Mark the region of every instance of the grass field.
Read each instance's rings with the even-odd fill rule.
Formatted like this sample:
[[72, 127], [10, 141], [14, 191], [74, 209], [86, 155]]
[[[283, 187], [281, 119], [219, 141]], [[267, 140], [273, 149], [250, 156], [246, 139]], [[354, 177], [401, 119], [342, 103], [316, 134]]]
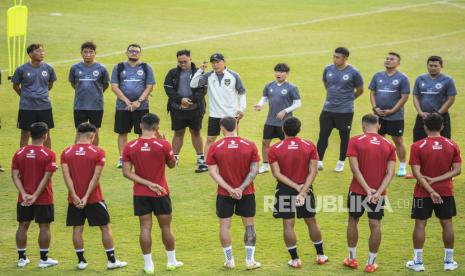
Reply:
[[[92, 40], [98, 44], [98, 60], [106, 65], [109, 70], [117, 63], [125, 59], [123, 52], [129, 43], [137, 42], [143, 46], [143, 60], [152, 64], [158, 82], [150, 99], [151, 111], [161, 115], [161, 128], [171, 140], [170, 122], [166, 110], [166, 97], [162, 85], [166, 72], [175, 65], [175, 52], [182, 48], [191, 48], [194, 62], [200, 63], [216, 51], [223, 52], [231, 69], [239, 72], [247, 89], [248, 110], [241, 125], [241, 134], [260, 145], [262, 128], [267, 111], [253, 112], [251, 107], [259, 100], [264, 84], [273, 78], [273, 66], [279, 62], [287, 62], [291, 68], [290, 80], [300, 88], [304, 106], [294, 113], [303, 121], [303, 137], [316, 141], [318, 134], [318, 119], [325, 97], [321, 76], [324, 66], [331, 62], [331, 53], [336, 46], [345, 45], [351, 50], [350, 62], [360, 70], [367, 86], [373, 74], [382, 69], [385, 53], [394, 50], [403, 56], [401, 70], [409, 76], [412, 84], [418, 75], [426, 71], [425, 63], [428, 56], [434, 54], [441, 55], [445, 61], [445, 72], [455, 78], [459, 94], [451, 111], [453, 138], [465, 149], [465, 124], [460, 112], [465, 106], [465, 100], [462, 94], [465, 85], [463, 44], [465, 40], [465, 1], [384, 0], [284, 1], [223, 1], [192, 0], [134, 1], [79, 1], [39, 0], [25, 2], [30, 10], [28, 42], [40, 42], [46, 45], [46, 61], [54, 65], [58, 79], [51, 93], [56, 127], [52, 132], [53, 150], [58, 154], [74, 140], [72, 114], [73, 92], [67, 80], [70, 65], [80, 60], [79, 47], [83, 41]], [[164, 272], [166, 258], [157, 227], [153, 232], [153, 253], [157, 274], [195, 275], [220, 274], [235, 275], [245, 273], [242, 224], [237, 217], [233, 225], [233, 245], [237, 268], [231, 272], [222, 269], [223, 255], [218, 239], [218, 223], [215, 214], [215, 186], [207, 174], [194, 174], [195, 155], [190, 142], [190, 136], [186, 136], [179, 167], [168, 172], [174, 210], [173, 230], [176, 237], [177, 256], [186, 266], [175, 272]], [[10, 160], [19, 143], [19, 132], [16, 128], [18, 98], [5, 78], [0, 90], [2, 128], [0, 132], [0, 163], [8, 170], [0, 175], [0, 275], [34, 275], [77, 274], [76, 259], [71, 240], [71, 229], [65, 227], [66, 191], [60, 170], [53, 177], [56, 219], [52, 226], [52, 240], [50, 256], [61, 261], [59, 266], [44, 270], [38, 268], [37, 226], [33, 225], [29, 234], [28, 254], [33, 263], [22, 271], [16, 268], [16, 248], [14, 240], [16, 227], [16, 191], [10, 179]], [[282, 240], [281, 221], [273, 219], [270, 211], [264, 211], [264, 197], [273, 195], [275, 184], [273, 177], [269, 174], [257, 176], [255, 183], [257, 191], [257, 214], [256, 219], [257, 241], [256, 259], [263, 263], [263, 268], [246, 274], [253, 275], [284, 275], [362, 273], [362, 269], [350, 271], [340, 264], [346, 253], [345, 231], [347, 214], [342, 212], [321, 212], [317, 216], [330, 262], [321, 267], [314, 264], [314, 250], [301, 221], [296, 226], [303, 269], [296, 271], [289, 269], [286, 264], [289, 256]], [[105, 112], [100, 144], [107, 153], [107, 163], [101, 181], [111, 215], [117, 257], [129, 263], [128, 267], [117, 271], [107, 272], [105, 255], [102, 248], [98, 229], [85, 228], [86, 258], [90, 264], [87, 271], [78, 274], [142, 274], [143, 261], [138, 244], [139, 223], [132, 213], [132, 185], [115, 166], [118, 157], [115, 134], [113, 130], [115, 95], [109, 90], [105, 94]], [[379, 274], [409, 274], [404, 264], [412, 256], [410, 206], [414, 181], [396, 178], [392, 181], [389, 191], [393, 212], [386, 214], [383, 220], [383, 240], [378, 258]], [[333, 133], [325, 160], [326, 169], [317, 176], [315, 187], [316, 195], [341, 195], [344, 199], [351, 177], [348, 165], [345, 172], [336, 175], [331, 170], [338, 157], [339, 136]], [[456, 233], [455, 259], [463, 266], [450, 275], [465, 275], [465, 199], [464, 176], [455, 178], [458, 215], [454, 220]], [[443, 253], [440, 225], [436, 219], [432, 219], [427, 228], [427, 240], [424, 253], [427, 273], [441, 273]], [[367, 91], [356, 103], [353, 135], [360, 133], [360, 117], [371, 110]], [[368, 225], [365, 217], [360, 223], [359, 260], [363, 264], [367, 256]], [[406, 143], [410, 146], [415, 113], [411, 98], [406, 106]], [[2, 32], [0, 44], [0, 68], [7, 68], [6, 36]], [[0, 9], [3, 16], [11, 1], [1, 1]], [[0, 30], [6, 29], [1, 19]], [[62, 13], [51, 17], [50, 13]]]

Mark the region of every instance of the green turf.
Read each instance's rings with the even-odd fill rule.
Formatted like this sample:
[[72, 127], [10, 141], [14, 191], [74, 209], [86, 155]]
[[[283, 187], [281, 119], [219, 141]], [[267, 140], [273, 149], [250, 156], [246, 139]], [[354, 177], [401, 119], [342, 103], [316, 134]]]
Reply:
[[[217, 51], [224, 52], [231, 69], [240, 73], [248, 92], [248, 110], [241, 125], [241, 134], [259, 144], [266, 111], [254, 112], [251, 107], [259, 100], [264, 84], [273, 79], [272, 67], [279, 62], [287, 62], [292, 69], [290, 79], [301, 91], [304, 106], [294, 113], [303, 120], [303, 137], [316, 141], [318, 133], [318, 117], [325, 95], [321, 81], [322, 70], [331, 60], [332, 49], [345, 44], [351, 51], [350, 62], [360, 69], [367, 84], [375, 72], [382, 70], [383, 59], [388, 51], [395, 50], [402, 55], [402, 71], [409, 75], [412, 85], [416, 76], [425, 72], [425, 59], [432, 54], [442, 55], [445, 61], [445, 72], [455, 78], [459, 94], [451, 112], [454, 137], [461, 147], [465, 147], [465, 128], [460, 112], [465, 104], [462, 93], [465, 82], [463, 74], [465, 29], [465, 1], [448, 1], [453, 4], [419, 0], [353, 1], [243, 1], [169, 0], [159, 1], [89, 1], [26, 1], [30, 11], [28, 42], [41, 42], [45, 44], [48, 63], [79, 58], [79, 45], [86, 40], [95, 40], [100, 54], [123, 51], [129, 43], [138, 42], [143, 47], [143, 60], [153, 64], [158, 83], [150, 100], [151, 110], [162, 117], [161, 129], [172, 139], [169, 117], [166, 113], [166, 97], [161, 84], [167, 71], [175, 65], [175, 51], [182, 48], [191, 48], [194, 61], [199, 63]], [[164, 272], [165, 255], [157, 227], [153, 232], [153, 252], [157, 273], [182, 275], [235, 274], [245, 273], [241, 223], [239, 218], [234, 219], [232, 234], [237, 269], [227, 272], [222, 268], [223, 254], [218, 239], [218, 223], [215, 214], [215, 186], [207, 174], [194, 175], [195, 154], [187, 135], [179, 168], [167, 172], [174, 209], [173, 231], [176, 237], [178, 259], [184, 261], [186, 267], [174, 272]], [[314, 264], [315, 252], [301, 221], [296, 227], [304, 269], [292, 272], [286, 264], [289, 257], [282, 240], [281, 222], [272, 218], [271, 213], [263, 211], [264, 197], [273, 195], [275, 182], [271, 175], [259, 175], [255, 181], [257, 192], [257, 244], [256, 257], [264, 267], [248, 274], [266, 275], [362, 273], [349, 271], [340, 264], [346, 253], [345, 229], [347, 217], [345, 213], [327, 212], [318, 214], [318, 218], [330, 263], [321, 267]], [[107, 90], [101, 144], [107, 153], [107, 163], [101, 181], [111, 215], [117, 257], [129, 263], [129, 267], [108, 273], [105, 268], [106, 261], [97, 229], [85, 228], [86, 257], [90, 264], [85, 274], [141, 274], [143, 262], [138, 243], [138, 221], [132, 214], [132, 186], [114, 166], [117, 159], [116, 135], [112, 132], [115, 96]], [[34, 224], [29, 234], [28, 254], [33, 263], [23, 270], [16, 269], [15, 232], [17, 226], [15, 210], [16, 191], [10, 179], [10, 169], [0, 175], [0, 230], [0, 274], [15, 275], [26, 273], [33, 275], [76, 274], [76, 260], [71, 241], [71, 229], [65, 227], [66, 191], [60, 171], [53, 178], [54, 184], [56, 220], [52, 227], [52, 242], [50, 255], [60, 261], [59, 266], [45, 270], [38, 269], [37, 228]], [[404, 263], [412, 256], [410, 208], [404, 202], [410, 203], [414, 182], [395, 177], [388, 191], [394, 210], [383, 218], [383, 240], [377, 261], [380, 265], [379, 274], [409, 274]], [[69, 68], [73, 61], [54, 64], [58, 79], [51, 94], [56, 126], [52, 133], [53, 150], [58, 154], [73, 141], [72, 105], [73, 91], [66, 80]], [[5, 79], [0, 88], [0, 114], [3, 124], [0, 134], [0, 164], [8, 168], [12, 155], [18, 146], [19, 132], [15, 127], [18, 105], [18, 98]], [[330, 172], [338, 156], [338, 136], [334, 132], [325, 159], [326, 169], [317, 176], [315, 187], [316, 195], [339, 195], [345, 197], [351, 177], [348, 168], [342, 175]], [[428, 273], [442, 273], [443, 249], [439, 222], [432, 218], [427, 228], [427, 241], [425, 247], [425, 262]], [[456, 190], [459, 215], [455, 218], [456, 242], [455, 260], [465, 266], [464, 177], [456, 177]], [[371, 110], [367, 91], [356, 103], [353, 135], [360, 132], [359, 122], [362, 115]], [[365, 217], [361, 220], [358, 253], [359, 261], [364, 264], [367, 254], [368, 225]], [[406, 106], [406, 142], [410, 145], [415, 112], [410, 98]], [[124, 54], [115, 54], [97, 58], [110, 69], [124, 58]], [[5, 36], [2, 32], [0, 44], [0, 68], [8, 68]], [[1, 1], [0, 8], [3, 14], [11, 1]], [[465, 274], [465, 269], [459, 268], [454, 274]], [[4, 29], [5, 20], [0, 20], [0, 29]], [[163, 45], [168, 45], [144, 49], [149, 45]], [[60, 17], [48, 15], [54, 13], [63, 13]], [[210, 39], [204, 37], [226, 35]]]

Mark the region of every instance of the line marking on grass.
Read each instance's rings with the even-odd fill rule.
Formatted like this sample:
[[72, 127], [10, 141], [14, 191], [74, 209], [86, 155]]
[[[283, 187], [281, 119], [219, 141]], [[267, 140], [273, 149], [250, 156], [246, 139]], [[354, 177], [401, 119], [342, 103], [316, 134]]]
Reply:
[[[357, 46], [349, 47], [351, 50], [356, 49], [363, 49], [394, 45], [405, 44], [413, 42], [417, 42], [421, 41], [437, 39], [463, 33], [465, 33], [465, 29], [462, 29], [454, 31], [430, 36], [426, 36], [408, 39], [402, 40], [379, 43]], [[287, 53], [271, 55], [251, 56], [234, 57], [228, 58], [228, 61], [253, 60], [272, 58], [287, 57], [307, 55], [329, 54], [332, 53], [333, 49], [327, 49], [325, 50], [316, 50], [303, 52], [291, 53]], [[170, 61], [165, 61], [151, 62], [151, 64], [161, 65], [166, 64], [175, 64], [175, 59]], [[111, 66], [116, 65], [106, 63], [105, 66]]]
[[[371, 11], [351, 13], [308, 20], [305, 21], [265, 27], [227, 33], [222, 34], [210, 35], [192, 39], [150, 45], [144, 46], [144, 50], [149, 49], [156, 49], [165, 47], [210, 40], [228, 37], [254, 33], [271, 31], [284, 28], [308, 25], [335, 20], [350, 18], [360, 16], [370, 15], [403, 10], [441, 4], [448, 4], [448, 1], [436, 1], [422, 4], [413, 4], [395, 7], [386, 7]], [[73, 59], [61, 60], [48, 63], [52, 65], [57, 65], [81, 61], [83, 58], [75, 58]], [[113, 56], [122, 54], [126, 51], [114, 51], [97, 55], [98, 58]], [[6, 72], [8, 70], [2, 70], [2, 72]]]
[[465, 9], [465, 6], [463, 5], [462, 5], [455, 3], [450, 2], [446, 2], [446, 4], [456, 7], [460, 8], [461, 9]]

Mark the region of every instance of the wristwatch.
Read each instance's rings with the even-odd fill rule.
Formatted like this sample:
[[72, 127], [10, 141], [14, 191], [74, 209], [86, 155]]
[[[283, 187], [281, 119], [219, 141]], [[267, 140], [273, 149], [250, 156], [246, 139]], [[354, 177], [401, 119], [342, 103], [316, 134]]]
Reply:
[[139, 98], [137, 101], [140, 103], [141, 103], [145, 100]]

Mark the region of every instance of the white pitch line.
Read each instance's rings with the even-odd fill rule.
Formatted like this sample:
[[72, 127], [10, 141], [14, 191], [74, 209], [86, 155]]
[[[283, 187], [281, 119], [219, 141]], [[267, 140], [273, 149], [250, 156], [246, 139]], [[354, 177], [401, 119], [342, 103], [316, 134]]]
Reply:
[[[386, 46], [396, 45], [435, 39], [451, 36], [458, 34], [465, 33], [465, 28], [460, 30], [438, 34], [439, 35], [426, 36], [408, 39], [402, 40], [379, 43], [357, 46], [350, 47], [351, 50], [356, 49], [365, 49]], [[301, 52], [293, 53], [287, 53], [271, 55], [252, 56], [232, 57], [227, 59], [228, 61], [253, 60], [273, 58], [287, 57], [307, 55], [312, 55], [327, 54], [332, 52], [332, 49], [328, 49], [324, 50], [318, 50]], [[170, 61], [149, 62], [152, 64], [157, 65], [171, 64], [175, 65], [175, 59]], [[104, 64], [110, 67], [116, 64]]]
[[456, 7], [460, 8], [461, 9], [465, 9], [465, 6], [464, 5], [456, 4], [458, 3], [447, 2], [446, 4]]
[[[350, 47], [350, 49], [363, 49], [394, 45], [403, 44], [414, 42], [437, 39], [458, 34], [465, 33], [465, 28], [460, 30], [454, 31], [431, 36], [427, 36], [409, 39], [403, 40], [380, 43], [365, 45]], [[234, 61], [240, 60], [261, 59], [287, 57], [306, 55], [314, 55], [331, 53], [334, 50], [330, 49], [325, 50], [318, 50], [302, 52], [292, 53], [287, 53], [271, 55], [253, 56], [233, 57], [227, 60], [236, 60]], [[160, 62], [155, 62], [152, 64], [161, 64], [174, 63], [173, 61], [169, 62], [170, 61], [164, 61]]]
[[[165, 43], [144, 46], [144, 49], [155, 49], [183, 44], [198, 42], [228, 37], [254, 33], [271, 31], [284, 28], [314, 24], [324, 22], [349, 18], [353, 17], [377, 14], [381, 13], [397, 11], [428, 6], [440, 4], [447, 4], [447, 1], [436, 1], [422, 4], [414, 4], [396, 7], [383, 8], [371, 11], [351, 13], [308, 20], [300, 22], [291, 23], [267, 27], [264, 27], [247, 30], [232, 32], [228, 33], [204, 36], [204, 37]], [[81, 61], [81, 58], [77, 58], [73, 59], [69, 59], [52, 62], [48, 64], [55, 65]], [[98, 58], [119, 55], [125, 53], [125, 51], [115, 51], [97, 55]]]

